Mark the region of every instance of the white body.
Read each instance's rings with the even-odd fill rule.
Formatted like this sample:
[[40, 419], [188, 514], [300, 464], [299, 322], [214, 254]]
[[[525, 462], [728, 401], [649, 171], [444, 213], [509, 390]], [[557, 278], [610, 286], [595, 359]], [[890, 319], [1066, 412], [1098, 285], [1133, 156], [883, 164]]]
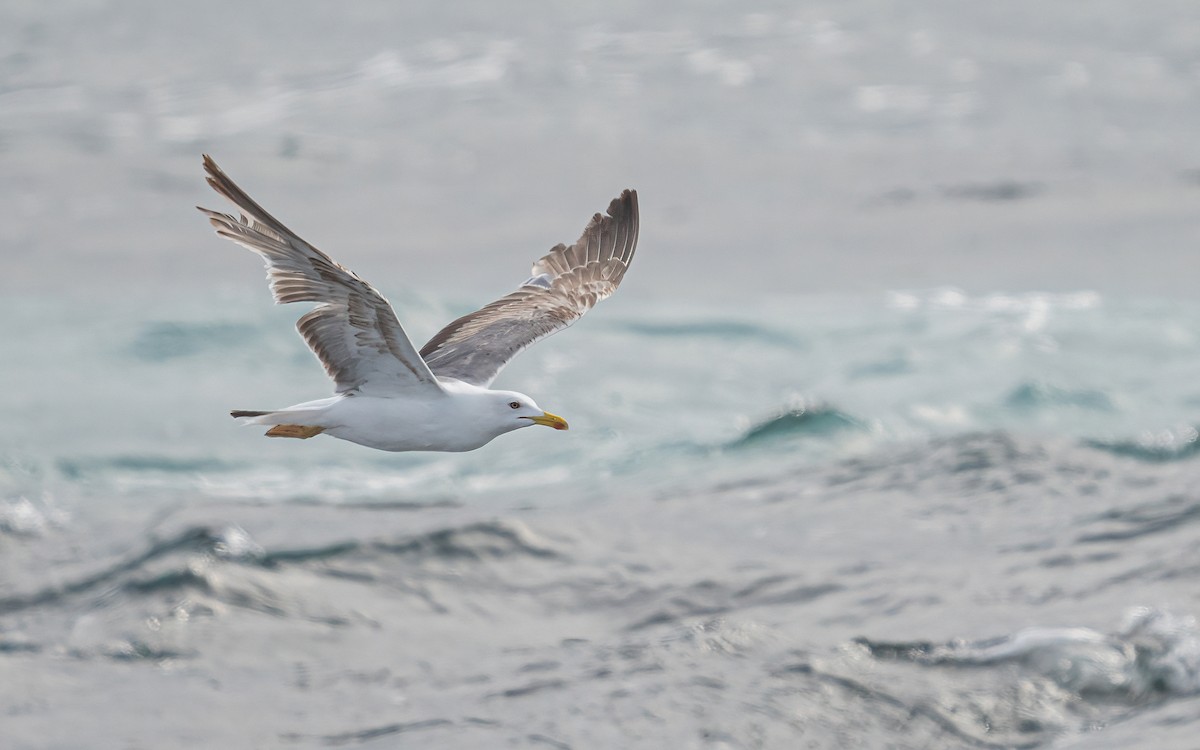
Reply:
[[[281, 425], [292, 424], [323, 428], [324, 434], [383, 451], [431, 451], [462, 452], [479, 448], [501, 434], [535, 424], [544, 414], [529, 397], [513, 392], [490, 390], [451, 379], [439, 379], [443, 394], [423, 392], [410, 398], [392, 395], [379, 397], [359, 393], [338, 395], [333, 397], [299, 404], [260, 416], [240, 419], [245, 424]], [[512, 409], [511, 403], [518, 403], [520, 408]]]

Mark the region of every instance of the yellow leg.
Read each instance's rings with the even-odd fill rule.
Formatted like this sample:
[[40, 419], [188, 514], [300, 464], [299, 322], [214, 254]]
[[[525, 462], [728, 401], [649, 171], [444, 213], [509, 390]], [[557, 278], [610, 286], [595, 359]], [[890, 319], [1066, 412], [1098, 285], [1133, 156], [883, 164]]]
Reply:
[[273, 437], [283, 437], [290, 438], [307, 439], [317, 435], [324, 431], [324, 427], [286, 424], [274, 426], [266, 432], [266, 436]]

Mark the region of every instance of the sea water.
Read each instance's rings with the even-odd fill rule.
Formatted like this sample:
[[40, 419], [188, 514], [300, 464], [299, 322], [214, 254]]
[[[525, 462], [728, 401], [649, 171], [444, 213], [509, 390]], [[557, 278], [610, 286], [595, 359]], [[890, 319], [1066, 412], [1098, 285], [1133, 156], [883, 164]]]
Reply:
[[[0, 10], [0, 142], [4, 324], [0, 383], [0, 747], [148, 747], [1193, 748], [1200, 725], [1200, 304], [1195, 299], [1198, 25], [1171, 3], [1096, 3], [1087, 17], [1028, 2], [1004, 11], [925, 2], [898, 16], [883, 3], [635, 8], [523, 4], [504, 14], [483, 3], [423, 15], [369, 2], [346, 8], [219, 4], [196, 16], [165, 6], [77, 3]], [[622, 289], [571, 329], [523, 352], [497, 380], [569, 420], [571, 431], [521, 430], [469, 454], [385, 454], [331, 439], [273, 440], [228, 418], [229, 409], [271, 409], [326, 395], [331, 387], [292, 327], [300, 306], [272, 307], [255, 257], [216, 237], [192, 205], [221, 206], [199, 174], [203, 150], [285, 223], [381, 288], [418, 347], [445, 322], [511, 290], [552, 243], [569, 240], [624, 186], [639, 189], [642, 210], [640, 251]]]

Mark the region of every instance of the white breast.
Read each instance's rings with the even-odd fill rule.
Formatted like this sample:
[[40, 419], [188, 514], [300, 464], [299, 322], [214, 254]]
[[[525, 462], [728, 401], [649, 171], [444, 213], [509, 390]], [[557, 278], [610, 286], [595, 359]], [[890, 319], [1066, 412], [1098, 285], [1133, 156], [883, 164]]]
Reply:
[[489, 417], [493, 405], [471, 393], [449, 390], [443, 398], [386, 398], [358, 395], [340, 398], [326, 412], [326, 433], [335, 437], [384, 451], [442, 451], [459, 452], [479, 448], [507, 430], [498, 428]]

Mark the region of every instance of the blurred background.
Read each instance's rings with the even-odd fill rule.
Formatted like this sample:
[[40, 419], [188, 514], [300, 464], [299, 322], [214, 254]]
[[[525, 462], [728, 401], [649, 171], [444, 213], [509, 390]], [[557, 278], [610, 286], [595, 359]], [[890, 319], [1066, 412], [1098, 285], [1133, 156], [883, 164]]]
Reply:
[[[0, 294], [8, 308], [0, 375], [0, 735], [6, 747], [796, 747], [1192, 747], [1200, 702], [1200, 635], [1194, 573], [1200, 569], [1200, 306], [1194, 297], [1200, 222], [1200, 16], [1190, 2], [999, 3], [922, 2], [455, 4], [165, 3], [10, 0], [0, 6]], [[523, 430], [466, 455], [384, 454], [330, 439], [275, 441], [229, 420], [229, 409], [271, 409], [327, 395], [331, 386], [293, 328], [301, 306], [272, 307], [258, 258], [215, 236], [194, 205], [229, 210], [202, 180], [200, 154], [208, 153], [269, 212], [383, 291], [418, 347], [447, 321], [510, 291], [552, 244], [571, 241], [626, 186], [640, 192], [640, 252], [620, 292], [572, 329], [527, 351], [497, 380], [571, 420], [571, 432]]]

